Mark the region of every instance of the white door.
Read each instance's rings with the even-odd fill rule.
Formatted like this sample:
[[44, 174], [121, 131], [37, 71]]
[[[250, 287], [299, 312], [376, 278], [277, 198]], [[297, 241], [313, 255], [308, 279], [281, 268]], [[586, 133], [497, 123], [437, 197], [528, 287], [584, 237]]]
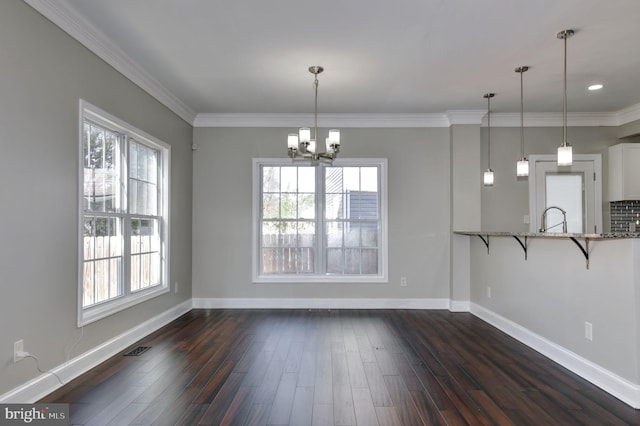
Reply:
[[595, 233], [602, 232], [601, 179], [601, 155], [574, 155], [573, 166], [565, 167], [558, 167], [556, 163], [556, 157], [552, 155], [533, 155], [529, 158], [532, 167], [529, 178], [530, 196], [530, 232], [539, 232], [543, 226], [542, 214], [548, 207], [559, 207], [549, 209], [546, 214], [545, 232], [563, 233], [562, 223], [564, 218], [560, 208], [566, 212], [567, 232], [572, 233]]

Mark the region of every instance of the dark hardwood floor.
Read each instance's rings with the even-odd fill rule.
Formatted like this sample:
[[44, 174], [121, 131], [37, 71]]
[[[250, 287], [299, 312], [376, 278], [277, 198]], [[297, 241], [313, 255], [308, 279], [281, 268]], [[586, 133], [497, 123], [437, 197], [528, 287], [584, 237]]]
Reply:
[[70, 402], [71, 424], [294, 425], [540, 425], [640, 425], [640, 411], [632, 408], [470, 314], [440, 311], [384, 310], [351, 311], [263, 310], [194, 310], [137, 343], [152, 348], [138, 357], [117, 355], [64, 386], [40, 402]]

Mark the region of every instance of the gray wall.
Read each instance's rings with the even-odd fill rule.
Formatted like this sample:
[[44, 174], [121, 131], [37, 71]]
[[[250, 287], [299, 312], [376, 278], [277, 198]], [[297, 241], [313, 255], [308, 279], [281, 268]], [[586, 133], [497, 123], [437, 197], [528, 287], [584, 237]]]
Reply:
[[[2, 294], [0, 301], [0, 395], [38, 375], [32, 359], [12, 364], [13, 341], [24, 339], [26, 350], [39, 357], [41, 368], [48, 370], [65, 362], [68, 350], [74, 357], [191, 298], [191, 227], [192, 127], [174, 114], [20, 0], [0, 1], [0, 57], [3, 63], [0, 78], [0, 127], [1, 131], [0, 184], [0, 275]], [[179, 294], [169, 293], [87, 326], [81, 339], [76, 324], [78, 253], [78, 98], [82, 98], [172, 146], [171, 218], [171, 283], [181, 283]]]
[[[590, 266], [586, 269], [584, 256], [569, 239], [529, 239], [528, 260], [517, 242], [511, 238], [491, 237], [489, 254], [479, 237], [469, 237], [471, 241], [471, 301], [512, 322], [636, 384], [640, 382], [639, 334], [638, 275], [637, 266], [640, 261], [640, 241], [636, 239], [623, 239], [591, 241]], [[593, 324], [593, 341], [585, 339], [585, 321]], [[491, 297], [488, 297], [487, 287], [491, 287]]]
[[[520, 131], [519, 127], [507, 128], [495, 128], [491, 127], [491, 165], [495, 173], [495, 183], [493, 187], [482, 187], [482, 231], [501, 231], [528, 232], [529, 225], [524, 224], [523, 216], [529, 213], [528, 178], [517, 178], [515, 170], [516, 162], [520, 157]], [[609, 228], [609, 221], [607, 148], [622, 141], [617, 139], [617, 127], [570, 127], [568, 131], [568, 138], [573, 148], [574, 154], [601, 154], [603, 171], [603, 226], [606, 232]], [[538, 154], [555, 154], [562, 138], [562, 128], [525, 128], [525, 155]], [[481, 180], [481, 171], [487, 168], [487, 130], [485, 126], [482, 130], [481, 155], [481, 163], [478, 173], [478, 180]]]
[[[450, 187], [449, 182], [449, 128], [417, 129], [342, 129], [343, 157], [388, 157], [389, 210], [389, 284], [251, 284], [251, 265], [252, 157], [284, 157], [286, 153], [286, 134], [295, 129], [277, 128], [195, 128], [194, 139], [198, 146], [194, 156], [194, 226], [193, 247], [193, 292], [195, 298], [449, 298]], [[408, 287], [399, 287], [400, 276], [407, 277]]]

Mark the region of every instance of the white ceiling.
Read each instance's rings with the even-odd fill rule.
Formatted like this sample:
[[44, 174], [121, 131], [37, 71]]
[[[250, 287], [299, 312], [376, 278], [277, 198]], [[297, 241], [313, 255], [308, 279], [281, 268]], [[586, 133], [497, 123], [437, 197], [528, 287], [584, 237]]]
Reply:
[[[562, 110], [563, 41], [555, 36], [560, 30], [575, 29], [575, 36], [568, 40], [568, 108], [570, 112], [617, 112], [640, 104], [640, 1], [632, 0], [302, 0], [120, 0], [98, 1], [74, 0], [25, 0], [129, 76], [166, 104], [181, 105], [183, 116], [193, 114], [289, 114], [313, 112], [313, 77], [306, 69], [311, 65], [323, 65], [326, 71], [319, 76], [319, 112], [339, 114], [427, 114], [486, 109], [485, 92], [496, 92], [491, 111], [517, 113], [520, 109], [520, 78], [514, 69], [523, 64], [531, 67], [524, 75], [525, 111], [530, 112], [557, 112]], [[602, 91], [588, 92], [587, 85], [597, 82], [606, 85]]]

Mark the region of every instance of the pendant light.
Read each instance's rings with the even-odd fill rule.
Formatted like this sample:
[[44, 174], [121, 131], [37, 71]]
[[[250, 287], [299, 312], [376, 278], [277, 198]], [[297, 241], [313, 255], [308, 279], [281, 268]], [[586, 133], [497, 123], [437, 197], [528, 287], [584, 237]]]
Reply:
[[488, 166], [487, 170], [483, 174], [483, 186], [493, 186], [494, 182], [494, 172], [491, 168], [491, 163], [490, 165], [491, 157], [491, 136], [490, 113], [490, 99], [496, 95], [493, 93], [488, 93], [482, 96], [487, 99], [487, 119], [488, 127], [487, 125], [488, 133]]
[[564, 70], [563, 74], [564, 82], [563, 113], [563, 140], [557, 151], [557, 166], [571, 166], [573, 154], [571, 145], [567, 143], [567, 39], [574, 35], [574, 31], [570, 29], [561, 31], [557, 34], [557, 38], [564, 40]]
[[529, 174], [529, 163], [527, 159], [524, 154], [524, 118], [523, 83], [523, 73], [529, 70], [529, 66], [520, 66], [515, 69], [515, 73], [516, 72], [520, 74], [520, 94], [521, 102], [520, 125], [520, 134], [521, 156], [519, 161], [517, 161], [516, 169], [516, 173], [518, 177], [527, 177]]

